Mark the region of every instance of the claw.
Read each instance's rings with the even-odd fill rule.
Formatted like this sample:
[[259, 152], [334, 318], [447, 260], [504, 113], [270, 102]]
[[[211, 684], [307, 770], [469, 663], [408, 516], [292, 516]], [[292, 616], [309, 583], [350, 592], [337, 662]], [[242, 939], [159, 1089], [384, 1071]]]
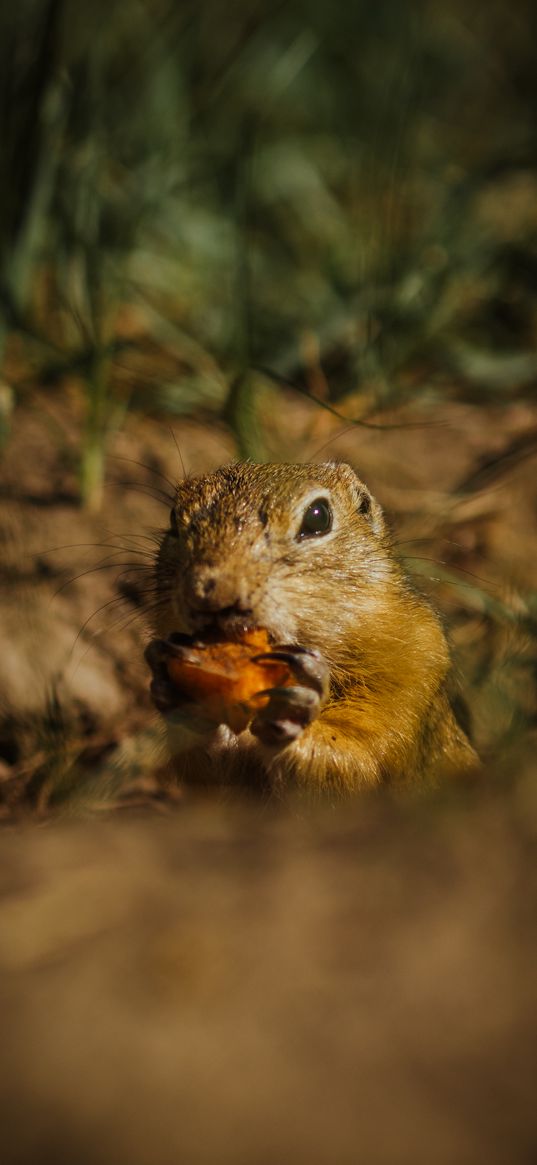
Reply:
[[178, 632], [173, 632], [166, 642], [168, 645], [179, 646], [186, 646], [184, 647], [192, 646], [193, 642], [193, 637], [189, 634]]
[[159, 678], [155, 678], [150, 685], [150, 693], [154, 703], [158, 710], [163, 713], [168, 713], [177, 707], [177, 691], [171, 683]]
[[199, 656], [190, 649], [190, 640], [185, 644], [178, 642], [180, 635], [176, 635], [167, 640], [155, 639], [145, 648], [144, 656], [152, 672], [152, 680], [150, 686], [150, 694], [157, 709], [166, 716], [176, 712], [179, 707], [188, 702], [170, 678], [168, 671], [168, 664], [171, 659], [180, 659], [188, 663], [199, 663]]
[[303, 726], [296, 721], [288, 720], [275, 721], [267, 722], [261, 726], [252, 725], [251, 730], [266, 747], [279, 748], [284, 747], [290, 744], [299, 737], [303, 730]]
[[261, 653], [253, 658], [254, 663], [269, 663], [277, 661], [286, 664], [302, 686], [311, 686], [324, 700], [328, 693], [329, 681], [329, 671], [328, 666], [321, 655], [316, 651], [295, 645], [278, 645], [271, 651]]
[[286, 659], [293, 658], [296, 656], [306, 656], [310, 655], [317, 658], [321, 658], [316, 651], [296, 645], [276, 644], [273, 648], [254, 657], [254, 661], [261, 660], [270, 660], [271, 658]]
[[154, 672], [160, 672], [170, 659], [178, 659], [187, 663], [199, 663], [199, 653], [193, 651], [190, 639], [187, 643], [176, 642], [176, 635], [167, 640], [153, 640], [145, 650], [144, 655], [147, 663]]
[[260, 695], [268, 696], [268, 702], [257, 714], [250, 727], [253, 734], [266, 746], [274, 748], [281, 748], [293, 742], [316, 716], [320, 710], [321, 702], [319, 694], [310, 687], [297, 686], [293, 687], [269, 689]]
[[166, 641], [157, 639], [151, 641], [144, 651], [144, 658], [152, 670], [163, 664], [168, 656], [168, 650]]
[[[271, 651], [264, 652], [252, 657], [252, 662], [256, 663], [263, 662], [269, 662], [276, 660], [288, 663], [292, 666], [295, 661], [295, 655], [296, 654], [282, 648]], [[305, 649], [300, 649], [300, 652], [305, 654]]]
[[178, 645], [173, 645], [168, 654], [168, 658], [172, 658], [187, 663], [200, 664], [200, 656], [198, 652], [187, 647], [183, 647]]
[[[306, 710], [318, 705], [319, 701], [318, 694], [309, 688], [296, 686], [294, 687], [278, 687], [267, 689], [257, 693], [257, 697], [269, 697], [271, 707], [276, 707], [279, 703], [288, 710], [290, 705], [295, 711]], [[269, 705], [265, 705], [266, 710]]]

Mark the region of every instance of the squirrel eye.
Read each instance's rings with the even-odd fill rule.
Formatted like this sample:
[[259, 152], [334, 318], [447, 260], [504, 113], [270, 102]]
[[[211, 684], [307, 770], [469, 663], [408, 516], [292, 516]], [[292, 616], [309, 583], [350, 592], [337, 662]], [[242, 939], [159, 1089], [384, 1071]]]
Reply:
[[302, 523], [298, 535], [299, 539], [318, 536], [326, 534], [331, 530], [332, 524], [332, 510], [327, 500], [323, 498], [319, 498], [312, 502], [307, 508], [303, 516]]

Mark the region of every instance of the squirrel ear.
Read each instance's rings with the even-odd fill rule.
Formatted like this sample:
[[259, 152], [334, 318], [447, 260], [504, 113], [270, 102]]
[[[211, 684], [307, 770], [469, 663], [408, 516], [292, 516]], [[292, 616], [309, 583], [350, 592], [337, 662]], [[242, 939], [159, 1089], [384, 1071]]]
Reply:
[[374, 532], [380, 535], [385, 531], [385, 523], [382, 509], [380, 505], [367, 488], [360, 483], [361, 487], [358, 504], [358, 511], [367, 518]]
[[384, 523], [384, 516], [381, 505], [372, 494], [370, 494], [368, 489], [363, 489], [360, 499], [360, 513], [366, 516], [371, 524], [375, 534], [383, 534], [386, 529], [386, 523]]
[[378, 502], [352, 466], [347, 463], [330, 462], [330, 467], [337, 470], [341, 480], [352, 490], [356, 499], [357, 511], [367, 518], [374, 532], [379, 535], [385, 532], [385, 523], [382, 508]]

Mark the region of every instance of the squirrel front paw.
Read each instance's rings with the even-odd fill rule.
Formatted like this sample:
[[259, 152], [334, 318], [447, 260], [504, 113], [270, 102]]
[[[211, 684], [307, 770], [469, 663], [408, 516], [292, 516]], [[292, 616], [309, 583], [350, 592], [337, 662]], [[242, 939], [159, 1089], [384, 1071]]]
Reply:
[[156, 639], [151, 641], [143, 654], [152, 672], [152, 680], [150, 686], [150, 694], [157, 709], [169, 723], [186, 726], [196, 733], [204, 733], [214, 726], [203, 714], [202, 710], [192, 701], [187, 698], [169, 677], [169, 664], [173, 659], [186, 663], [197, 658], [191, 647], [191, 637], [175, 632], [168, 640]]
[[263, 693], [269, 700], [257, 713], [250, 726], [250, 731], [264, 745], [273, 749], [281, 749], [296, 740], [307, 726], [317, 717], [327, 697], [329, 688], [329, 668], [322, 656], [316, 651], [292, 645], [276, 645], [273, 650], [255, 657], [254, 662], [279, 661], [285, 663], [297, 681], [296, 685], [272, 688]]

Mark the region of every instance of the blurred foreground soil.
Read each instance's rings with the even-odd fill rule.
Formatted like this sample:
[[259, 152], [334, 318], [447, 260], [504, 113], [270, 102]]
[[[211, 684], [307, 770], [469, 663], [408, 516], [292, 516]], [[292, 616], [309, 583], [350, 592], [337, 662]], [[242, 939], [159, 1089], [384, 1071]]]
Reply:
[[507, 803], [480, 796], [467, 803], [402, 807], [369, 800], [315, 815], [201, 808], [178, 812], [174, 820], [107, 818], [94, 823], [5, 830], [1, 854], [0, 986], [3, 1052], [0, 1071], [2, 1161], [7, 1165], [113, 1165], [199, 1163], [324, 1165], [414, 1163], [418, 1165], [531, 1165], [537, 1150], [536, 1071], [536, 875], [537, 803], [519, 794]]

